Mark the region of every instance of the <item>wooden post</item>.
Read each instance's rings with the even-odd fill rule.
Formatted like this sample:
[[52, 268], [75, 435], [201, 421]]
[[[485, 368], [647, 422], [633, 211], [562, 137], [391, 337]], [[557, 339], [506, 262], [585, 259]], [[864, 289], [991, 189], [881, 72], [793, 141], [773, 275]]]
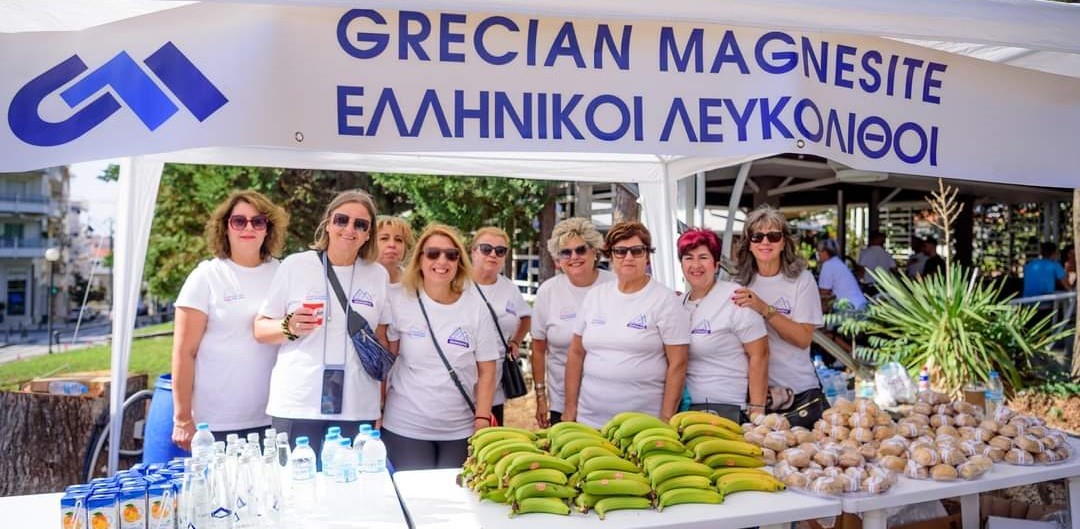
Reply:
[[636, 221], [640, 220], [640, 208], [637, 200], [636, 189], [632, 189], [629, 184], [624, 184], [620, 183], [615, 185], [615, 193], [613, 199], [613, 224], [622, 221]]
[[[1074, 381], [1080, 381], [1080, 279], [1075, 286], [1077, 293], [1077, 310], [1075, 310], [1076, 324], [1074, 331], [1074, 346], [1071, 370], [1071, 376]], [[1080, 242], [1080, 188], [1076, 188], [1074, 192], [1072, 211], [1073, 235], [1074, 244]], [[1080, 256], [1080, 247], [1076, 251]]]
[[556, 221], [556, 205], [561, 187], [553, 184], [546, 189], [546, 201], [539, 214], [540, 226], [537, 252], [539, 256], [540, 268], [538, 280], [540, 283], [555, 275], [555, 269], [553, 259], [547, 250], [547, 242], [551, 237]]

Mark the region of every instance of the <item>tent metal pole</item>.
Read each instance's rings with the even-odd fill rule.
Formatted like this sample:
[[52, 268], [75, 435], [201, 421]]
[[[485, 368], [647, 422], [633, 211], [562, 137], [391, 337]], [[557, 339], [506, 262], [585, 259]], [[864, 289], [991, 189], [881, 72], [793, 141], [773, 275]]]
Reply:
[[695, 174], [696, 191], [695, 195], [696, 199], [696, 213], [695, 218], [696, 222], [696, 226], [704, 228], [705, 226], [705, 209], [707, 200], [706, 197], [706, 173], [703, 171]]
[[723, 246], [722, 254], [725, 260], [731, 260], [733, 232], [735, 217], [752, 164], [751, 160], [740, 165], [730, 198], [723, 241]]

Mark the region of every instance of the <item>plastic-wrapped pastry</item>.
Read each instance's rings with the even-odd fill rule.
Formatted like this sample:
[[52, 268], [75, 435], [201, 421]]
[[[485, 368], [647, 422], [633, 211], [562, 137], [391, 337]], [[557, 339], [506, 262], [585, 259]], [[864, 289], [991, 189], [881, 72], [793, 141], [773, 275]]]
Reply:
[[1005, 423], [1009, 421], [1015, 414], [1015, 412], [1006, 406], [1000, 406], [996, 408], [993, 419], [1000, 423]]
[[958, 446], [965, 456], [974, 456], [983, 453], [984, 449], [987, 445], [973, 439], [968, 439], [960, 442]]
[[[758, 425], [751, 431], [763, 437], [764, 437], [769, 433], [773, 431], [773, 430], [766, 426], [762, 425]], [[758, 415], [759, 419], [763, 416]]]
[[820, 419], [825, 421], [827, 425], [847, 425], [847, 416], [835, 408], [830, 408], [824, 411]]
[[947, 425], [942, 425], [937, 428], [935, 432], [937, 437], [950, 437], [958, 440], [961, 438], [960, 433], [955, 427]]
[[812, 481], [824, 476], [824, 471], [820, 468], [811, 468], [813, 467], [802, 470], [801, 472], [805, 475]]
[[820, 449], [819, 445], [815, 442], [810, 442], [808, 443], [802, 443], [794, 448], [799, 448], [805, 451], [812, 458]]
[[798, 473], [799, 469], [792, 465], [787, 460], [780, 460], [773, 468], [773, 475], [780, 479], [784, 479], [788, 475], [794, 473]]
[[808, 467], [812, 457], [805, 451], [799, 448], [790, 448], [784, 450], [777, 455], [779, 459], [787, 462], [791, 465], [797, 468], [803, 468]]
[[985, 443], [990, 442], [988, 441], [997, 435], [994, 431], [984, 428], [980, 427], [975, 429], [973, 439]]
[[1053, 450], [1058, 456], [1060, 460], [1070, 459], [1071, 454], [1071, 449], [1069, 445], [1064, 445]]
[[913, 460], [909, 460], [904, 470], [904, 475], [910, 478], [917, 479], [929, 479], [929, 468], [919, 464]]
[[953, 466], [956, 466], [962, 463], [966, 462], [967, 458], [961, 450], [958, 447], [951, 445], [940, 447], [939, 453], [942, 463]]
[[788, 447], [794, 446], [798, 444], [797, 436], [790, 430], [785, 430], [781, 433], [784, 433]]
[[844, 492], [844, 482], [840, 479], [835, 477], [823, 476], [813, 481], [810, 487], [811, 491], [818, 494], [831, 495], [838, 495]]
[[774, 450], [767, 448], [762, 448], [762, 459], [766, 465], [774, 465], [777, 461], [777, 454]]
[[998, 434], [1002, 436], [1013, 438], [1017, 437], [1023, 433], [1023, 426], [1016, 423], [1009, 423], [1004, 425], [998, 430]]
[[989, 457], [982, 455], [974, 455], [969, 458], [966, 464], [975, 465], [985, 470], [985, 471], [989, 471], [993, 466], [993, 461]]
[[881, 442], [879, 449], [879, 456], [884, 456], [889, 455], [898, 456], [903, 454], [906, 452], [908, 444], [902, 437], [893, 437]]
[[823, 467], [831, 467], [837, 465], [838, 453], [831, 450], [821, 450], [814, 455], [812, 459]]
[[900, 422], [897, 426], [897, 431], [899, 435], [909, 438], [920, 436], [919, 425], [913, 422]]
[[1053, 432], [1041, 438], [1041, 440], [1045, 448], [1050, 449], [1055, 449], [1065, 444], [1064, 439], [1061, 435], [1055, 432]]
[[974, 416], [978, 416], [982, 414], [981, 408], [965, 401], [954, 401], [952, 404], [956, 413], [960, 414], [960, 413]]
[[844, 474], [853, 480], [860, 482], [868, 476], [867, 470], [862, 467], [851, 467], [844, 469]]
[[859, 452], [854, 450], [846, 450], [841, 453], [837, 459], [839, 465], [846, 468], [851, 467], [860, 466], [865, 463], [865, 460]]
[[1005, 453], [1005, 461], [1011, 464], [1020, 465], [1029, 465], [1034, 464], [1035, 460], [1031, 453], [1019, 448], [1014, 448]]
[[850, 401], [845, 398], [841, 397], [835, 400], [831, 407], [841, 413], [850, 415], [852, 413], [856, 412], [855, 405]]
[[867, 461], [874, 461], [877, 459], [879, 446], [876, 442], [872, 442], [863, 445], [858, 448], [858, 453]]
[[755, 426], [752, 422], [746, 422], [748, 423], [743, 423], [741, 426], [742, 431], [745, 433], [752, 432]]
[[837, 477], [843, 475], [843, 470], [839, 467], [828, 467], [822, 470], [823, 475], [830, 477]]
[[872, 427], [874, 423], [874, 418], [869, 415], [861, 413], [856, 413], [849, 416], [846, 425], [852, 428], [860, 428], [858, 427], [868, 428]]
[[1040, 453], [1035, 454], [1034, 457], [1035, 461], [1039, 463], [1048, 464], [1057, 463], [1064, 460], [1062, 457], [1060, 457], [1056, 450], [1047, 450]]
[[764, 440], [761, 446], [771, 449], [777, 452], [780, 452], [788, 448], [787, 438], [784, 433], [779, 431], [773, 431], [764, 436]]
[[758, 446], [763, 446], [765, 440], [765, 436], [764, 436], [752, 431], [750, 431], [743, 434], [743, 437], [745, 441]]
[[926, 416], [933, 414], [933, 407], [928, 403], [923, 402], [919, 402], [912, 407], [911, 413]]
[[883, 456], [878, 460], [878, 464], [890, 470], [897, 472], [903, 472], [908, 462], [907, 459], [899, 456], [890, 455], [886, 456]]
[[796, 444], [799, 445], [806, 443], [813, 443], [816, 439], [812, 431], [806, 429], [801, 427], [795, 427], [790, 431], [795, 435], [796, 439]]
[[1044, 451], [1045, 447], [1041, 440], [1029, 434], [1025, 434], [1014, 439], [1014, 445], [1027, 451], [1033, 454], [1037, 454]]
[[862, 443], [866, 443], [874, 440], [874, 435], [872, 431], [868, 428], [862, 427], [858, 427], [851, 430], [850, 435], [855, 441]]
[[995, 433], [997, 432], [1001, 425], [999, 422], [991, 419], [986, 419], [980, 422], [979, 427], [980, 428], [989, 430]]
[[934, 480], [941, 481], [955, 481], [959, 476], [956, 468], [951, 465], [945, 464], [937, 464], [930, 469], [930, 475]]
[[1026, 434], [1027, 433], [1036, 437], [1043, 437], [1048, 436], [1049, 432], [1046, 427], [1039, 425], [1028, 427]]
[[781, 480], [789, 487], [801, 489], [806, 489], [810, 484], [811, 480], [804, 474], [798, 472], [794, 472], [787, 475]]
[[855, 404], [855, 408], [858, 413], [868, 415], [872, 417], [877, 415], [880, 411], [879, 408], [873, 400], [862, 398], [856, 400]]
[[953, 407], [951, 403], [947, 403], [943, 404], [939, 404], [933, 407], [934, 414], [951, 415], [955, 413]]
[[897, 431], [895, 426], [891, 424], [887, 425], [879, 425], [874, 427], [873, 431], [874, 439], [878, 441], [883, 441], [896, 435]]
[[995, 463], [1003, 461], [1005, 456], [1006, 452], [1005, 450], [994, 446], [987, 445], [982, 454], [980, 455], [984, 455], [991, 459]]
[[843, 484], [845, 493], [855, 493], [861, 491], [861, 480], [852, 479], [852, 478], [846, 475], [841, 475], [836, 478]]
[[943, 425], [953, 425], [953, 419], [951, 415], [941, 414], [935, 414], [930, 417], [930, 425], [935, 428], [939, 427]]
[[880, 412], [875, 416], [875, 425], [879, 426], [888, 425], [893, 425], [895, 424], [891, 417], [888, 413]]
[[886, 492], [890, 489], [892, 484], [885, 478], [878, 476], [869, 476], [862, 481], [862, 489], [867, 492], [874, 494], [881, 494]]
[[930, 447], [920, 446], [911, 450], [911, 460], [914, 461], [920, 465], [929, 467], [940, 463], [940, 457], [936, 450]]
[[973, 427], [979, 424], [979, 421], [973, 416], [969, 414], [963, 413], [959, 413], [953, 416], [954, 425], [959, 426], [971, 426]]
[[922, 414], [913, 414], [904, 418], [899, 422], [913, 422], [917, 424], [925, 426], [929, 426], [931, 422], [930, 416]]
[[1003, 450], [1008, 450], [1013, 447], [1012, 439], [1005, 436], [1000, 435], [991, 439], [988, 443], [991, 447], [997, 448]]
[[835, 440], [840, 441], [847, 439], [850, 434], [850, 430], [844, 426], [832, 426], [826, 431], [827, 435]]

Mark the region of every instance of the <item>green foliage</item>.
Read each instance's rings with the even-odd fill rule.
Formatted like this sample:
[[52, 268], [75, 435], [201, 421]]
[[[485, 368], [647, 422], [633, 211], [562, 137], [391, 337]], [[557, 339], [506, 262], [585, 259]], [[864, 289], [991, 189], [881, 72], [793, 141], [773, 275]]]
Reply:
[[1032, 367], [1032, 361], [1036, 356], [1045, 354], [1053, 343], [1069, 335], [1073, 331], [1060, 327], [1051, 327], [1050, 317], [1035, 322], [1036, 307], [1010, 305], [1002, 292], [1004, 284], [1000, 281], [980, 282], [976, 272], [955, 264], [945, 273], [913, 280], [880, 270], [872, 272], [879, 289], [885, 296], [871, 301], [863, 316], [844, 319], [839, 330], [846, 335], [866, 334], [868, 346], [857, 347], [857, 356], [878, 363], [898, 361], [914, 374], [924, 365], [930, 366], [936, 388], [955, 394], [968, 382], [986, 382], [990, 371], [997, 370], [1008, 387], [1019, 390], [1023, 383], [1021, 374]]
[[1067, 398], [1080, 396], [1080, 383], [1073, 382], [1067, 372], [1061, 372], [1058, 371], [1048, 374], [1047, 379], [1040, 384], [1028, 387], [1023, 391], [1026, 393], [1044, 394], [1052, 397]]
[[[100, 345], [49, 355], [44, 355], [0, 364], [0, 390], [17, 390], [20, 385], [37, 377], [59, 375], [67, 373], [91, 371], [108, 371], [111, 366], [111, 345]], [[160, 374], [169, 372], [171, 368], [172, 336], [152, 339], [133, 340], [129, 368], [129, 373], [147, 373], [150, 378], [149, 382], [152, 387]], [[144, 333], [146, 329], [139, 329], [138, 335]]]
[[545, 181], [491, 177], [454, 177], [427, 175], [373, 174], [374, 181], [384, 188], [405, 195], [413, 205], [413, 214], [409, 220], [415, 229], [419, 229], [429, 222], [438, 222], [458, 227], [465, 235], [481, 227], [490, 225], [503, 228], [513, 237], [515, 246], [535, 240], [536, 232], [532, 223], [547, 200], [546, 189], [555, 183]]

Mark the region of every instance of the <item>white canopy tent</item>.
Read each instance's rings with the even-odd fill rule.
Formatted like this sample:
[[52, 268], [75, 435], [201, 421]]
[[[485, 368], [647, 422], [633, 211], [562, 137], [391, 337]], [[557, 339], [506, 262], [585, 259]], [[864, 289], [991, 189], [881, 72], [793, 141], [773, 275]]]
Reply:
[[[987, 113], [1001, 112], [1001, 107], [992, 107], [988, 87], [1006, 95], [999, 104], [1024, 107], [1001, 122], [956, 123], [942, 149], [953, 149], [965, 136], [1002, 135], [991, 125], [1014, 129], [1016, 139], [990, 145], [977, 141], [956, 151], [961, 161], [939, 166], [890, 160], [790, 141], [701, 146], [680, 142], [666, 144], [590, 141], [572, 144], [487, 141], [483, 136], [461, 144], [421, 135], [421, 141], [354, 144], [319, 137], [324, 132], [306, 122], [303, 128], [284, 128], [293, 144], [259, 134], [283, 128], [318, 114], [300, 91], [288, 94], [299, 115], [267, 127], [252, 114], [242, 135], [226, 140], [205, 132], [197, 123], [167, 132], [171, 141], [160, 142], [141, 128], [130, 134], [80, 139], [65, 146], [30, 148], [14, 139], [10, 130], [0, 131], [0, 170], [20, 170], [37, 166], [38, 160], [62, 159], [61, 164], [123, 155], [133, 155], [122, 167], [114, 269], [112, 409], [118, 411], [123, 400], [131, 333], [160, 173], [166, 162], [384, 171], [455, 175], [456, 174], [639, 183], [647, 223], [659, 252], [654, 266], [659, 280], [674, 284], [674, 189], [679, 178], [784, 152], [808, 152], [839, 158], [851, 167], [980, 180], [980, 178], [1074, 188], [1080, 182], [1080, 163], [1074, 141], [1080, 137], [1080, 7], [1041, 1], [923, 0], [889, 4], [870, 0], [755, 1], [670, 0], [664, 2], [555, 0], [532, 5], [508, 0], [376, 0], [364, 6], [394, 17], [393, 9], [412, 9], [484, 16], [496, 13], [525, 26], [527, 17], [560, 21], [620, 21], [655, 32], [658, 24], [681, 28], [740, 26], [738, 36], [762, 38], [760, 30], [814, 32], [821, 41], [851, 38], [858, 45], [892, 49], [877, 37], [890, 37], [901, 54], [926, 49], [930, 61], [956, 57], [949, 71], [970, 71], [982, 76], [955, 99], [978, 99]], [[156, 44], [132, 54], [152, 51], [162, 40], [180, 41], [189, 33], [199, 33], [180, 46], [193, 57], [204, 51], [198, 41], [210, 37], [215, 24], [237, 33], [235, 57], [220, 60], [216, 80], [262, 60], [256, 52], [264, 48], [287, 66], [284, 73], [270, 65], [268, 81], [287, 83], [290, 78], [310, 73], [297, 61], [306, 47], [315, 48], [301, 37], [319, 28], [325, 17], [334, 21], [354, 5], [348, 2], [282, 1], [262, 4], [168, 2], [151, 0], [104, 0], [87, 4], [78, 0], [0, 0], [0, 62], [16, 81], [0, 85], [0, 101], [13, 108], [21, 84], [72, 53], [94, 56], [98, 65], [119, 49], [129, 49], [143, 34], [159, 34]], [[280, 108], [281, 102], [262, 99], [262, 93], [239, 94], [237, 84], [219, 80], [234, 105], [250, 112]], [[120, 417], [113, 416], [109, 470], [116, 471]], [[389, 60], [378, 63], [380, 76], [413, 66]], [[44, 121], [57, 121], [55, 104], [39, 102]], [[1027, 72], [967, 60], [970, 57], [1028, 69]], [[865, 109], [908, 103], [870, 99]], [[965, 122], [980, 107], [965, 107], [956, 117]], [[644, 77], [646, 85], [662, 84], [664, 76]], [[100, 53], [87, 51], [91, 43], [108, 45]], [[1026, 161], [1016, 154], [1045, 148]], [[598, 79], [584, 77], [575, 87], [587, 87]], [[1012, 141], [1024, 144], [996, 158]], [[667, 78], [669, 85], [701, 78]], [[441, 75], [440, 64], [419, 64]], [[249, 94], [254, 102], [247, 108], [241, 98]], [[932, 106], [924, 116], [934, 116], [940, 109]], [[189, 19], [202, 22], [198, 27], [183, 24]], [[822, 89], [795, 87], [815, 94]]]

